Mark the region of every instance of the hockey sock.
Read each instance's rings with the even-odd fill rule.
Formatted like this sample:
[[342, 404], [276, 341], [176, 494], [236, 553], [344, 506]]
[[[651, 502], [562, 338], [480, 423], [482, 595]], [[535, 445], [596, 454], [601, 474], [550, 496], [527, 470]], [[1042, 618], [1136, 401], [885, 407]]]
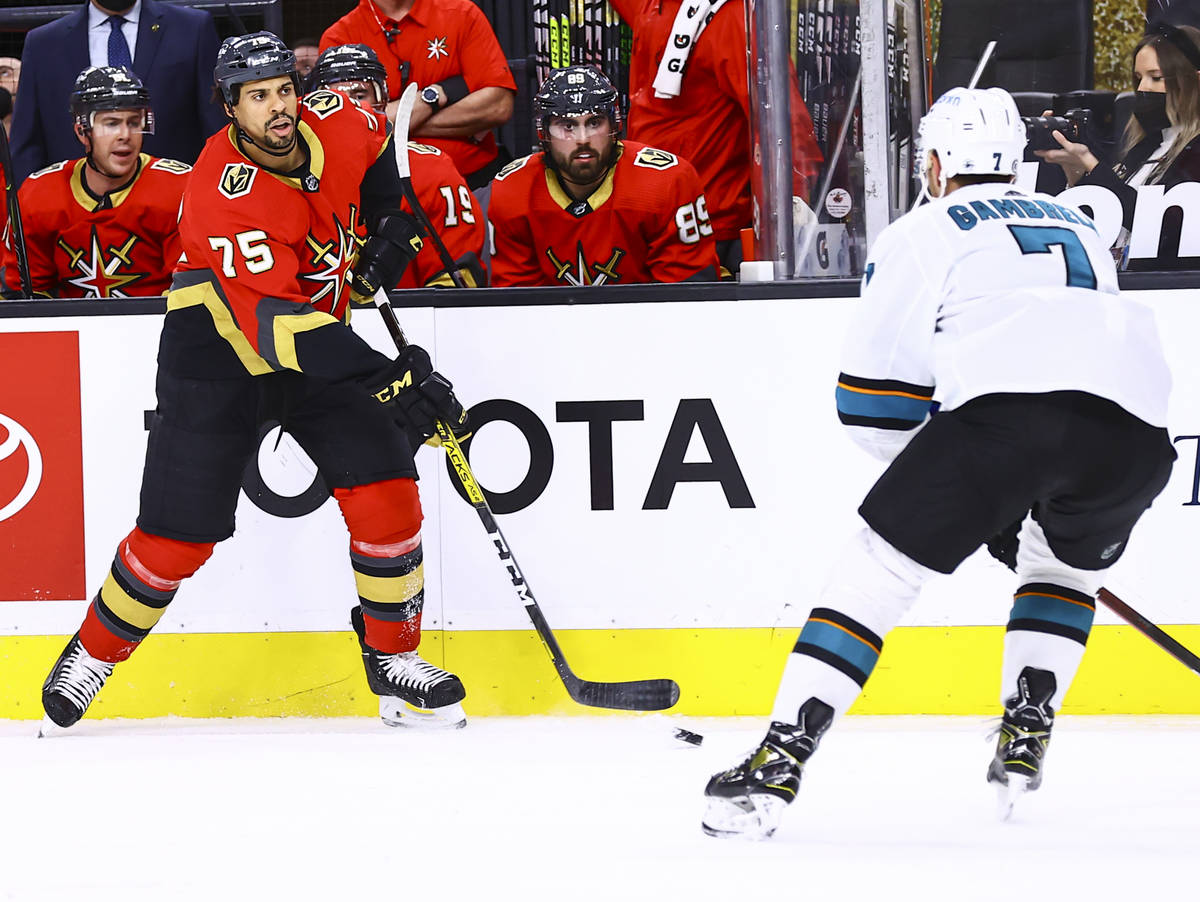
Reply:
[[845, 712], [860, 694], [882, 651], [884, 637], [916, 599], [924, 582], [935, 573], [899, 552], [874, 532], [866, 528], [857, 534], [842, 552], [817, 606], [813, 609], [786, 664], [772, 714], [772, 721], [796, 723], [802, 704], [814, 697], [831, 706], [837, 716]]
[[90, 606], [80, 629], [80, 640], [89, 655], [112, 664], [126, 660], [161, 618], [183, 579], [193, 574], [212, 553], [214, 543], [190, 543], [148, 534], [136, 527], [119, 546], [109, 573], [100, 590]]
[[350, 557], [363, 616], [366, 644], [375, 650], [389, 654], [415, 650], [420, 642], [423, 601], [423, 558], [420, 533], [421, 513], [415, 480], [397, 479], [346, 489], [334, 488], [334, 495], [340, 505], [351, 535]]

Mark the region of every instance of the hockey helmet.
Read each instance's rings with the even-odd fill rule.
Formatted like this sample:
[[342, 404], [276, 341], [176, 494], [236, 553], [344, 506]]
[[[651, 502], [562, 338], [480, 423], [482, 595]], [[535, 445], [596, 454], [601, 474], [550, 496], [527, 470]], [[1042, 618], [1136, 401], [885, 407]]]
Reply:
[[125, 68], [104, 66], [85, 68], [76, 79], [69, 100], [69, 108], [73, 121], [86, 132], [91, 131], [95, 113], [102, 111], [125, 110], [137, 110], [142, 112], [142, 133], [154, 134], [154, 118], [148, 91], [137, 75]]
[[291, 76], [298, 95], [301, 91], [300, 79], [297, 72], [295, 54], [277, 36], [267, 30], [251, 34], [226, 38], [219, 49], [214, 74], [214, 80], [225, 103], [231, 107], [237, 105], [241, 86], [248, 83], [280, 76]]
[[608, 117], [612, 124], [612, 134], [620, 133], [622, 123], [617, 90], [601, 71], [591, 66], [577, 65], [554, 71], [542, 84], [531, 103], [539, 140], [545, 149], [548, 142], [548, 123], [552, 116], [575, 117], [591, 113], [597, 113]]
[[1023, 158], [1027, 139], [1025, 127], [1011, 94], [1000, 88], [977, 89], [953, 88], [940, 97], [921, 120], [918, 135], [918, 162], [923, 193], [928, 193], [929, 154], [936, 151], [939, 160], [941, 193], [945, 194], [945, 180], [960, 175], [998, 175], [1014, 177]]
[[376, 105], [386, 104], [388, 99], [387, 80], [386, 72], [373, 49], [366, 45], [356, 43], [330, 47], [321, 53], [309, 77], [310, 89], [315, 90], [346, 82], [364, 82], [373, 85]]

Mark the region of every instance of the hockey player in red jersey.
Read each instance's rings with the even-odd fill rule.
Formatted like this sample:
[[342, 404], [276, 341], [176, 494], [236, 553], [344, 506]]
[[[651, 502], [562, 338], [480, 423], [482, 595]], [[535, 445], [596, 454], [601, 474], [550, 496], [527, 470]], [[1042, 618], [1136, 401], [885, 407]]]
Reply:
[[[479, 260], [485, 234], [485, 227], [478, 203], [448, 154], [430, 145], [409, 142], [408, 148], [412, 182], [417, 198], [466, 284], [473, 287], [481, 286], [486, 280]], [[377, 113], [381, 122], [385, 122], [388, 99], [386, 74], [373, 49], [363, 43], [332, 46], [321, 54], [310, 76], [310, 88], [336, 90]], [[422, 249], [394, 288], [450, 286], [453, 282], [430, 240]]]
[[492, 285], [589, 285], [716, 280], [717, 257], [703, 189], [692, 165], [675, 154], [618, 138], [621, 126], [615, 87], [597, 70], [588, 66], [574, 66], [551, 73], [536, 95], [532, 106], [543, 151], [510, 163], [494, 179], [489, 214]]
[[76, 298], [120, 298], [165, 295], [179, 252], [177, 220], [180, 202], [191, 166], [176, 161], [152, 157], [141, 152], [143, 134], [153, 133], [154, 121], [148, 92], [135, 74], [117, 67], [89, 67], [78, 76], [69, 101], [75, 132], [85, 151], [84, 158], [56, 163], [28, 177], [18, 193], [33, 290], [21, 285], [15, 249], [6, 241], [0, 289], [7, 295]]
[[[347, 327], [351, 291], [371, 298], [380, 287], [393, 284], [422, 246], [414, 220], [394, 208], [401, 186], [387, 135], [375, 116], [335, 92], [313, 92], [300, 104], [294, 55], [275, 35], [263, 32], [224, 41], [214, 74], [232, 124], [208, 140], [188, 184], [180, 218], [181, 259], [169, 293], [158, 358], [157, 405], [150, 427], [137, 527], [120, 543], [109, 574], [43, 686], [43, 706], [52, 722], [67, 727], [79, 720], [116, 664], [126, 659], [155, 625], [180, 586], [232, 532], [243, 468], [256, 450], [259, 418], [278, 420], [311, 457], [339, 505], [350, 534], [349, 554], [360, 603], [350, 611], [370, 685], [388, 722], [402, 722], [411, 706], [442, 724], [462, 725], [464, 688], [458, 678], [418, 656], [423, 590], [421, 519], [413, 452], [441, 418], [465, 434], [466, 415], [445, 378], [432, 370], [427, 352], [411, 344], [393, 361], [373, 349]], [[359, 251], [354, 230], [364, 220], [371, 235]]]

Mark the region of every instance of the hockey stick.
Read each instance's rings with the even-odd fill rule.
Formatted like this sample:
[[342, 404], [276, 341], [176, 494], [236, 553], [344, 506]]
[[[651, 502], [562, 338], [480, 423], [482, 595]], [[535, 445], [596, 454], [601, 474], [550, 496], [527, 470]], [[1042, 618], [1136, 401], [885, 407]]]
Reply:
[[1100, 588], [1097, 594], [1098, 600], [1173, 657], [1196, 673], [1200, 675], [1200, 658], [1177, 641], [1164, 631], [1106, 588]]
[[[439, 437], [450, 458], [455, 473], [490, 538], [518, 596], [551, 658], [552, 662], [570, 697], [578, 703], [592, 707], [653, 711], [670, 708], [679, 700], [679, 685], [670, 679], [655, 679], [624, 682], [595, 682], [581, 679], [571, 670], [506, 540], [470, 467], [466, 456], [449, 426], [439, 419], [435, 424]], [[398, 110], [394, 134], [396, 162], [403, 183], [410, 183], [410, 170], [407, 151], [407, 125], [416, 93], [414, 84], [404, 91]], [[402, 351], [408, 342], [385, 295], [382, 291], [377, 301], [387, 329], [398, 349]]]
[[460, 289], [469, 287], [459, 271], [456, 264], [419, 201], [412, 186], [407, 141], [410, 118], [417, 95], [417, 84], [411, 81], [402, 94], [396, 115], [396, 124], [393, 131], [394, 152], [397, 169], [399, 173], [402, 193], [422, 227], [427, 231], [439, 258], [453, 284]]
[[6, 203], [14, 251], [18, 262], [18, 274], [26, 297], [34, 297], [29, 266], [27, 246], [23, 229], [16, 186], [14, 184], [14, 174], [11, 153], [7, 135], [0, 125], [0, 168], [3, 172]]

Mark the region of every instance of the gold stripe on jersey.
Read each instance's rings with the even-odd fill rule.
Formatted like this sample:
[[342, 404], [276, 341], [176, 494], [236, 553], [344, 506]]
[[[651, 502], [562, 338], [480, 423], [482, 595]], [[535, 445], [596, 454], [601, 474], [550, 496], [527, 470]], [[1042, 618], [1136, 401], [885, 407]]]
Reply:
[[251, 375], [264, 375], [274, 371], [270, 364], [255, 352], [246, 337], [237, 326], [232, 313], [217, 287], [215, 275], [208, 269], [178, 274], [175, 279], [175, 285], [167, 296], [167, 312], [195, 306], [203, 306], [208, 310], [218, 334], [231, 345], [243, 365]]
[[271, 319], [275, 358], [282, 367], [302, 372], [295, 346], [295, 335], [340, 322], [330, 314], [310, 309], [310, 312], [295, 314], [275, 314]]
[[[95, 211], [99, 202], [85, 188], [82, 180], [86, 166], [86, 158], [75, 161], [69, 182], [72, 195], [81, 208], [88, 212]], [[132, 180], [122, 190], [108, 194], [110, 205], [115, 208], [125, 201], [142, 175], [149, 166], [151, 158], [148, 154], [140, 153], [137, 171]]]
[[[623, 145], [618, 141], [617, 148], [617, 153], [613, 163], [602, 182], [586, 200], [591, 209], [595, 210], [609, 200], [613, 192], [616, 164], [623, 153]], [[557, 176], [550, 168], [546, 166], [545, 177], [548, 191], [555, 203], [565, 210], [574, 205], [578, 202], [563, 190]]]
[[[319, 181], [323, 175], [325, 163], [325, 151], [317, 135], [307, 123], [298, 119], [297, 128], [299, 136], [303, 138], [309, 149], [310, 157], [308, 171]], [[231, 124], [227, 130], [227, 136], [231, 144], [237, 153], [251, 163], [284, 184], [299, 191], [303, 191], [302, 183], [300, 179], [287, 176], [263, 167], [256, 163], [244, 154], [238, 143], [234, 126]]]

